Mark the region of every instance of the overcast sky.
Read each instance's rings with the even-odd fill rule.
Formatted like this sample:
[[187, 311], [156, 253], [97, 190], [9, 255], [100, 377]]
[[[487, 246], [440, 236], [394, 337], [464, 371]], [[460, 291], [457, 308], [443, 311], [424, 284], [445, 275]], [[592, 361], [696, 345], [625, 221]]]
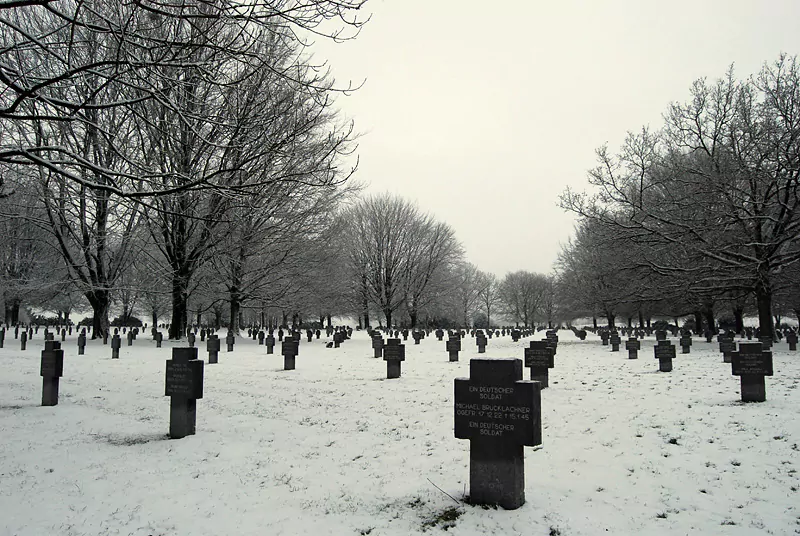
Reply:
[[765, 61], [775, 61], [780, 53], [800, 54], [800, 0], [673, 0], [668, 2], [644, 0], [509, 0], [494, 2], [471, 0], [369, 0], [365, 7], [373, 16], [356, 41], [339, 44], [316, 42], [316, 59], [327, 59], [338, 83], [366, 81], [356, 94], [338, 99], [340, 108], [361, 133], [358, 179], [368, 185], [367, 193], [395, 192], [417, 202], [421, 208], [453, 226], [470, 262], [499, 276], [520, 269], [548, 273], [561, 247], [572, 233], [574, 218], [557, 207], [558, 196], [567, 185], [584, 189], [587, 170], [595, 165], [595, 149], [605, 143], [616, 151], [628, 131], [662, 124], [661, 116], [671, 101], [687, 101], [691, 82], [700, 77], [719, 78], [732, 62], [739, 79], [756, 72]]

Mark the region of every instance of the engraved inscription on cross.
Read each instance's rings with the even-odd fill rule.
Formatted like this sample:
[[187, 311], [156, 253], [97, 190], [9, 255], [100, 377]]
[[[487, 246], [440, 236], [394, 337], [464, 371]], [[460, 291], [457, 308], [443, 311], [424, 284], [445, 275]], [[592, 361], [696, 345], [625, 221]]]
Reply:
[[741, 398], [742, 402], [761, 402], [766, 400], [766, 393], [764, 376], [773, 376], [773, 369], [772, 352], [763, 349], [761, 342], [753, 343], [739, 343], [739, 350], [731, 353], [732, 375], [740, 376]]

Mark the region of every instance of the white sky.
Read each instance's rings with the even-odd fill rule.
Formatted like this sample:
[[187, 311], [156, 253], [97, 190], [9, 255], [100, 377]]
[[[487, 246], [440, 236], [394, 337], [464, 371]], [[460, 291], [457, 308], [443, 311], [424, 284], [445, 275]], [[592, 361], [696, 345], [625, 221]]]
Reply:
[[337, 83], [367, 81], [354, 96], [339, 98], [339, 106], [361, 132], [358, 180], [368, 184], [367, 193], [394, 192], [413, 200], [455, 229], [470, 261], [500, 277], [513, 270], [550, 271], [560, 247], [572, 233], [574, 218], [557, 207], [558, 196], [567, 185], [584, 188], [587, 170], [595, 165], [594, 149], [607, 142], [615, 151], [627, 132], [662, 125], [661, 115], [672, 101], [687, 101], [691, 82], [700, 77], [719, 78], [733, 62], [739, 79], [758, 71], [763, 62], [776, 60], [780, 52], [800, 54], [800, 0], [673, 0], [665, 3], [647, 0], [561, 1], [507, 0], [500, 2], [469, 0], [370, 0], [365, 7], [373, 16], [356, 41], [339, 44], [316, 42], [316, 59], [328, 59]]

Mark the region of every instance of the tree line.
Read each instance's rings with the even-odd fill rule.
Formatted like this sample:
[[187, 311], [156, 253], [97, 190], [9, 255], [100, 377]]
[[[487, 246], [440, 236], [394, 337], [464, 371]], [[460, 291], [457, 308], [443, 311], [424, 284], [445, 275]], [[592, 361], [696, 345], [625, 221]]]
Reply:
[[766, 63], [757, 74], [737, 80], [732, 67], [718, 80], [699, 79], [691, 86], [688, 101], [669, 104], [660, 127], [630, 132], [616, 154], [604, 146], [597, 150], [597, 166], [588, 173], [590, 191], [581, 193], [568, 188], [561, 197], [561, 206], [579, 216], [577, 231], [556, 262], [562, 305], [573, 315], [604, 318], [612, 328], [617, 317], [642, 320], [657, 315], [673, 318], [690, 316], [697, 330], [716, 329], [715, 320], [724, 310], [733, 317], [736, 331], [742, 331], [744, 315], [757, 315], [761, 332], [771, 334], [783, 314], [800, 312], [800, 292], [798, 283], [800, 252], [800, 189], [800, 65], [796, 56], [781, 55], [775, 62]]

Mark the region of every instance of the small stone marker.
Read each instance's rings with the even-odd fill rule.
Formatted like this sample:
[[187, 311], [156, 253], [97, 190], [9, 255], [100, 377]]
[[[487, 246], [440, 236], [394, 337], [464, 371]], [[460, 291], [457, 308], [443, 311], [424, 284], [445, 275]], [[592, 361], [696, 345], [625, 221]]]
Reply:
[[487, 339], [485, 334], [480, 330], [475, 336], [475, 340], [478, 350], [479, 354], [485, 353], [487, 343]]
[[656, 330], [655, 334], [657, 342], [658, 341], [666, 341], [667, 339], [667, 335], [666, 330]]
[[273, 354], [274, 350], [275, 342], [275, 338], [272, 333], [269, 333], [265, 338], [265, 343], [267, 351], [266, 353], [269, 354]]
[[1, 328], [0, 329], [0, 348], [3, 348], [4, 346], [4, 342], [6, 331], [5, 327]]
[[86, 342], [86, 338], [85, 329], [83, 329], [79, 335], [77, 340], [78, 350], [78, 355], [84, 355], [85, 351]]
[[655, 358], [659, 360], [659, 372], [672, 372], [672, 361], [675, 357], [676, 353], [675, 350], [675, 346], [666, 340], [660, 340], [656, 346], [654, 346], [654, 350]]
[[457, 335], [452, 335], [446, 343], [446, 349], [449, 355], [449, 362], [458, 362], [458, 354], [461, 349], [461, 338]]
[[374, 351], [374, 358], [381, 358], [383, 354], [384, 343], [383, 338], [377, 331], [372, 338], [372, 347]]
[[423, 333], [418, 330], [414, 330], [412, 333], [412, 336], [414, 340], [414, 345], [419, 345], [423, 335]]
[[221, 342], [216, 334], [209, 334], [207, 338], [207, 342], [208, 362], [210, 364], [218, 364], [218, 356], [220, 349]]
[[383, 349], [383, 358], [386, 362], [387, 368], [387, 379], [399, 378], [401, 375], [401, 364], [405, 357], [405, 346], [401, 343], [400, 339], [395, 338], [391, 338], [386, 340], [386, 345]]
[[257, 335], [259, 345], [263, 345], [264, 344], [265, 336], [265, 332], [262, 330], [260, 330]]
[[63, 352], [59, 341], [46, 341], [44, 349], [41, 354], [40, 374], [43, 378], [42, 402], [42, 406], [54, 406], [58, 404], [58, 398], [59, 380], [63, 373]]
[[679, 339], [679, 343], [682, 349], [683, 354], [690, 354], [690, 349], [692, 345], [692, 337], [688, 332], [683, 334], [681, 338]]
[[773, 376], [773, 369], [772, 352], [763, 349], [763, 344], [759, 343], [740, 343], [738, 351], [731, 353], [732, 374], [740, 377], [741, 401], [746, 402], [762, 402], [766, 400], [766, 393], [764, 376]]
[[600, 332], [601, 341], [603, 346], [607, 346], [609, 342], [609, 336], [610, 338], [609, 332], [604, 330]]
[[22, 351], [25, 351], [28, 338], [28, 333], [25, 331], [23, 331], [20, 336], [21, 348]]
[[719, 351], [723, 353], [723, 363], [731, 363], [731, 355], [736, 349], [736, 344], [733, 339], [732, 335], [725, 334], [718, 336], [719, 346]]
[[200, 332], [201, 342], [205, 342], [206, 336], [206, 331], [204, 328], [200, 330]]
[[[190, 349], [195, 347], [196, 340], [196, 336], [194, 332], [190, 331], [187, 335], [187, 341], [189, 345]], [[160, 340], [158, 339], [162, 339], [161, 333], [159, 331], [158, 336], [157, 343], [157, 347], [161, 348]]]
[[111, 344], [112, 352], [112, 359], [119, 359], [119, 354], [121, 346], [121, 338], [118, 334], [114, 334], [112, 338]]
[[554, 355], [549, 341], [544, 341], [531, 341], [528, 348], [524, 348], [524, 366], [530, 368], [530, 380], [539, 382], [541, 390], [549, 386], [549, 369], [554, 367]]
[[295, 361], [297, 354], [298, 356], [299, 345], [298, 341], [287, 337], [282, 343], [281, 353], [284, 357], [284, 370], [295, 370]]
[[437, 338], [437, 340], [441, 341], [443, 340], [444, 332], [441, 328], [440, 328], [435, 331], [435, 335]]
[[226, 338], [227, 351], [230, 352], [234, 351], [235, 337], [232, 331], [228, 331]]
[[344, 339], [344, 333], [341, 331], [336, 331], [333, 335], [334, 348], [339, 348], [341, 343]]
[[61, 330], [61, 341], [64, 342], [66, 337], [66, 330], [67, 329], [63, 328]]
[[198, 348], [172, 348], [172, 360], [166, 360], [165, 396], [170, 396], [170, 415], [169, 438], [176, 439], [195, 434], [196, 426], [196, 401], [203, 398], [203, 381], [204, 361], [197, 359]]
[[793, 331], [791, 331], [786, 334], [786, 342], [788, 343], [790, 351], [797, 351], [797, 345], [798, 339], [797, 334]]
[[[157, 331], [155, 335], [155, 340], [157, 349], [162, 347], [163, 335], [160, 331]], [[190, 348], [194, 348], [194, 340], [193, 333], [189, 333], [191, 334], [186, 338], [189, 339], [189, 344]]]
[[610, 334], [609, 341], [611, 344], [612, 348], [612, 352], [616, 352], [620, 350], [619, 349], [621, 343], [621, 339], [619, 333], [615, 331]]
[[470, 439], [470, 504], [500, 506], [506, 509], [516, 509], [524, 504], [524, 446], [536, 446], [542, 443], [540, 385], [536, 382], [522, 381], [522, 361], [518, 359], [471, 359], [470, 364], [470, 378], [458, 378], [454, 379], [455, 403], [455, 419], [454, 434], [456, 438]]
[[625, 346], [627, 350], [629, 355], [629, 359], [638, 359], [638, 352], [641, 347], [641, 342], [635, 337], [629, 337], [627, 341]]

